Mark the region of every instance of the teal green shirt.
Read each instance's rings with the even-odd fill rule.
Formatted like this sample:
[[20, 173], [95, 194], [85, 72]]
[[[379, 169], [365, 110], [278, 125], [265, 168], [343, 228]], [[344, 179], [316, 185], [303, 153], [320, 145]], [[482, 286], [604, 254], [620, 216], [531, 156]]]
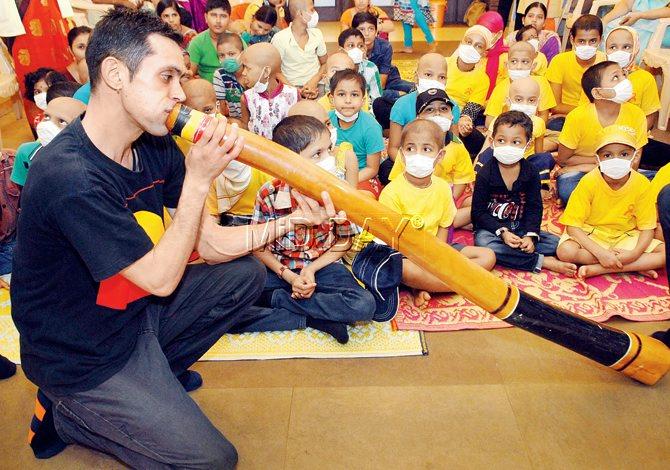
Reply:
[[[192, 39], [188, 46], [188, 50], [190, 57], [190, 61], [198, 66], [198, 75], [202, 78], [211, 82], [213, 81], [213, 75], [215, 71], [221, 67], [221, 65], [216, 48], [207, 29], [196, 36]], [[246, 42], [242, 38], [243, 48], [247, 47]]]
[[43, 146], [37, 141], [25, 143], [20, 145], [17, 150], [12, 171], [10, 178], [13, 182], [21, 186], [25, 186], [27, 176], [31, 161], [37, 150], [38, 150]]
[[359, 169], [367, 167], [367, 156], [380, 152], [384, 149], [384, 141], [382, 133], [382, 128], [371, 114], [361, 110], [357, 119], [351, 127], [347, 129], [342, 129], [334, 110], [329, 112], [329, 116], [332, 124], [337, 130], [337, 145], [343, 142], [348, 142], [352, 144], [359, 163]]

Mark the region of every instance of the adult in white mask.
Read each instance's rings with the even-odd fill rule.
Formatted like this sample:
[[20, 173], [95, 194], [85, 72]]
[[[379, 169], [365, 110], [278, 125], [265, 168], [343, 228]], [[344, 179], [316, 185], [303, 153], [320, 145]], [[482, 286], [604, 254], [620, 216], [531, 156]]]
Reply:
[[43, 119], [38, 124], [36, 130], [38, 138], [36, 142], [30, 142], [22, 144], [17, 150], [14, 164], [11, 176], [11, 180], [20, 186], [24, 186], [30, 166], [34, 158], [38, 158], [39, 150], [50, 143], [66, 126], [85, 111], [86, 107], [81, 101], [68, 97], [58, 97], [50, 100], [45, 110]]
[[618, 26], [610, 31], [605, 40], [605, 50], [608, 60], [615, 62], [621, 66], [633, 88], [633, 96], [629, 102], [640, 107], [647, 117], [647, 127], [650, 131], [656, 122], [660, 108], [660, 102], [658, 90], [654, 77], [646, 70], [642, 69], [636, 64], [635, 59], [640, 48], [640, 42], [638, 33], [635, 29], [628, 26]]
[[634, 132], [625, 126], [613, 125], [608, 127], [601, 133], [595, 154], [599, 167], [586, 175], [575, 190], [560, 221], [567, 227], [557, 251], [560, 259], [582, 265], [577, 272], [580, 279], [608, 273], [635, 272], [654, 278], [659, 277], [655, 270], [663, 267], [665, 263], [664, 244], [653, 236], [658, 222], [655, 201], [649, 197], [650, 187], [647, 178], [635, 170], [639, 146]]
[[546, 77], [550, 82], [557, 104], [552, 110], [552, 118], [548, 123], [548, 128], [555, 131], [561, 131], [567, 114], [579, 105], [582, 94], [581, 87], [581, 80], [584, 72], [591, 66], [606, 59], [604, 54], [598, 50], [602, 36], [602, 21], [595, 15], [583, 15], [576, 20], [570, 31], [570, 39], [573, 49], [556, 55], [552, 60], [547, 70]]
[[559, 137], [559, 146], [556, 161], [561, 168], [558, 173], [557, 184], [559, 198], [566, 203], [582, 177], [598, 165], [594, 156], [599, 140], [599, 136], [607, 126], [617, 125], [626, 127], [635, 137], [637, 143], [636, 148], [641, 148], [648, 143], [646, 117], [643, 111], [637, 106], [628, 102], [632, 95], [632, 88], [621, 67], [614, 62], [606, 61], [594, 65], [587, 70], [582, 78], [583, 90], [590, 103], [581, 104], [568, 114], [562, 131]]

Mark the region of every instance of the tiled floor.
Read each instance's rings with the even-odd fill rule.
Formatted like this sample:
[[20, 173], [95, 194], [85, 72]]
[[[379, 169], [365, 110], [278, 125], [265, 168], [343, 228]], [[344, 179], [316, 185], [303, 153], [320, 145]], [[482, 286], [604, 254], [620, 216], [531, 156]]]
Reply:
[[[423, 357], [376, 359], [254, 361], [199, 363], [195, 367], [203, 376], [206, 384], [192, 395], [211, 419], [239, 449], [241, 469], [480, 469], [667, 468], [670, 464], [670, 420], [670, 377], [653, 387], [645, 387], [556, 345], [517, 329], [427, 334], [430, 355]], [[0, 468], [42, 468], [65, 469], [120, 468], [121, 464], [103, 455], [73, 445], [49, 461], [36, 461], [25, 441], [36, 390], [21, 373], [0, 383]], [[11, 148], [32, 138], [26, 122], [5, 114], [0, 119], [4, 145]], [[649, 324], [614, 321], [611, 325], [644, 333], [670, 327], [670, 322]], [[444, 41], [459, 39], [446, 29], [437, 37]]]

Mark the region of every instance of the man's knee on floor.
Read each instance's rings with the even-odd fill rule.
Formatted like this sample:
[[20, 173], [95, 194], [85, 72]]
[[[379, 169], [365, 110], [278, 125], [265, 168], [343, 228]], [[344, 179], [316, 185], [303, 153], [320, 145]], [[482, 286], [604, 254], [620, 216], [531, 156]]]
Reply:
[[238, 453], [235, 447], [230, 442], [226, 441], [216, 448], [216, 450], [211, 457], [211, 464], [205, 468], [220, 469], [234, 469], [238, 462]]

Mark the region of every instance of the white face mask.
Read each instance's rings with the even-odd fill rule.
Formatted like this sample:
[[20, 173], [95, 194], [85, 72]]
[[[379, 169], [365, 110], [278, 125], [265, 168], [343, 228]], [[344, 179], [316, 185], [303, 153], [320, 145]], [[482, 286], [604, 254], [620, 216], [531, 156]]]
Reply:
[[36, 129], [38, 140], [43, 147], [47, 145], [63, 130], [51, 121], [42, 121], [37, 124]]
[[334, 147], [337, 145], [337, 130], [334, 126], [333, 128], [329, 129], [330, 135], [331, 146]]
[[332, 155], [327, 157], [316, 163], [316, 165], [323, 169], [331, 174], [335, 175], [337, 171], [336, 158]]
[[536, 52], [539, 52], [539, 39], [535, 38], [528, 40], [527, 42], [532, 45]]
[[613, 90], [616, 95], [608, 100], [621, 104], [628, 101], [632, 98], [633, 94], [633, 87], [631, 81], [626, 79], [611, 88], [607, 88], [605, 89]]
[[433, 89], [438, 89], [445, 90], [445, 84], [436, 80], [423, 78], [419, 78], [417, 85], [417, 92], [422, 93], [428, 90]]
[[435, 159], [431, 157], [419, 153], [407, 155], [403, 154], [405, 159], [405, 170], [411, 175], [417, 178], [423, 178], [432, 174], [434, 170], [434, 165]]
[[306, 24], [307, 28], [316, 28], [318, 24], [319, 18], [318, 12], [315, 10], [311, 15], [309, 19]]
[[351, 58], [355, 65], [356, 64], [360, 64], [363, 60], [363, 52], [360, 48], [356, 47], [353, 48], [348, 50], [347, 51], [347, 55]]
[[531, 73], [531, 69], [525, 70], [513, 70], [509, 69], [508, 74], [511, 80], [514, 81], [520, 79], [529, 77]]
[[597, 48], [593, 46], [586, 46], [582, 45], [575, 48], [575, 53], [577, 57], [581, 60], [586, 61], [592, 59], [596, 54]]
[[478, 63], [481, 59], [481, 54], [471, 45], [461, 44], [458, 48], [458, 56], [464, 63], [469, 64], [474, 64]]
[[263, 93], [267, 90], [269, 81], [269, 76], [265, 83], [261, 82], [263, 74], [264, 74], [265, 70], [268, 67], [264, 67], [260, 75], [258, 80], [254, 85], [252, 90], [258, 93]]
[[620, 67], [624, 68], [631, 63], [632, 56], [633, 55], [629, 52], [619, 50], [607, 55], [609, 61], [616, 62]]
[[429, 120], [434, 122], [440, 127], [443, 132], [448, 132], [450, 129], [452, 124], [452, 120], [449, 118], [442, 116], [437, 115], [439, 116], [431, 116], [427, 118]]
[[34, 95], [34, 101], [37, 107], [43, 111], [45, 111], [47, 107], [47, 93], [45, 92], [41, 92], [39, 93]]
[[602, 161], [598, 158], [600, 170], [603, 172], [602, 173], [611, 178], [617, 180], [622, 178], [629, 174], [631, 170], [632, 160], [625, 159], [621, 158], [614, 158]]
[[359, 113], [357, 112], [351, 116], [348, 117], [341, 114], [339, 111], [335, 110], [335, 113], [338, 118], [339, 119], [345, 122], [351, 122], [355, 121], [358, 117]]
[[537, 111], [537, 106], [528, 104], [517, 103], [510, 104], [510, 111], [519, 111], [525, 114], [530, 117], [535, 116]]
[[493, 148], [493, 153], [495, 158], [501, 163], [510, 165], [516, 163], [521, 160], [524, 156], [525, 148], [516, 147], [512, 146], [498, 146]]

